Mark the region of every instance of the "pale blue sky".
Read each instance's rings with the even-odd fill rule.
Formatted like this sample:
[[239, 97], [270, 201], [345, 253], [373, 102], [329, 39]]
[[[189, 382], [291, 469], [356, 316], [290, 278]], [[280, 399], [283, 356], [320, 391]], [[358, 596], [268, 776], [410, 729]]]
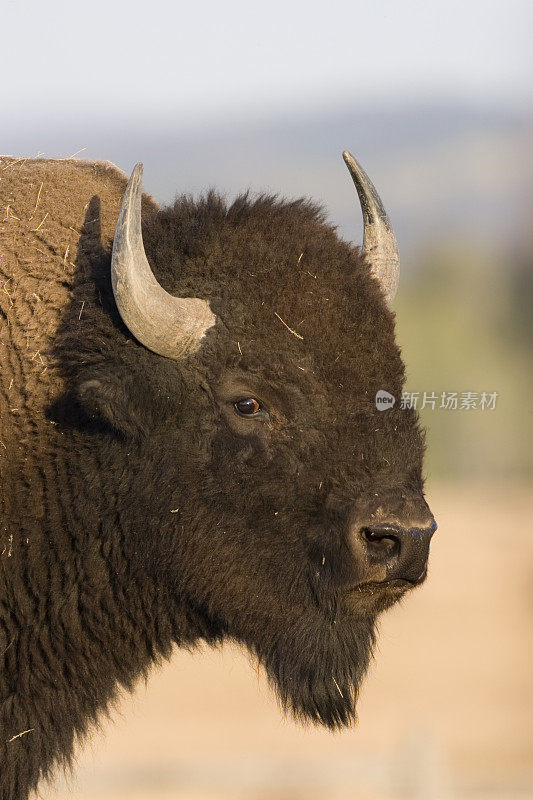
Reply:
[[483, 102], [506, 100], [527, 105], [533, 86], [531, 35], [533, 27], [533, 3], [529, 0], [351, 0], [270, 0], [266, 3], [255, 0], [192, 0], [188, 2], [103, 0], [86, 2], [3, 0], [0, 38], [2, 65], [0, 88], [2, 115], [12, 126], [15, 120], [40, 118], [48, 124], [83, 115], [114, 118], [154, 116], [187, 125], [226, 115], [263, 116], [265, 112], [304, 109], [348, 99], [351, 104], [402, 100], [420, 96], [433, 99], [443, 96]]

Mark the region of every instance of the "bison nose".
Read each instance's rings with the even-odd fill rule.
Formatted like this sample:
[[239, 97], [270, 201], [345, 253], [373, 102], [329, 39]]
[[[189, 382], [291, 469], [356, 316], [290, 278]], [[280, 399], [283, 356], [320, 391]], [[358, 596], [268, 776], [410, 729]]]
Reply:
[[380, 573], [385, 567], [385, 580], [401, 579], [414, 583], [421, 581], [425, 576], [427, 568], [430, 540], [438, 525], [434, 520], [430, 523], [419, 527], [403, 527], [394, 523], [384, 523], [366, 526], [361, 529], [362, 538], [364, 547], [371, 571], [376, 568], [381, 568]]

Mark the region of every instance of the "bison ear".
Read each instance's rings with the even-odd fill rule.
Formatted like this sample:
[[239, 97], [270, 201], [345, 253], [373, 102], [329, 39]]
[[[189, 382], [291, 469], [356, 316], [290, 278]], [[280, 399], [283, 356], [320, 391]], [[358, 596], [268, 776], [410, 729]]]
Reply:
[[127, 384], [122, 381], [107, 377], [94, 377], [81, 381], [77, 387], [77, 399], [87, 417], [98, 424], [110, 428], [116, 433], [128, 438], [135, 438], [146, 434], [150, 426], [150, 415], [145, 407], [144, 413], [140, 410], [143, 404], [137, 394], [143, 390], [138, 385], [134, 393]]

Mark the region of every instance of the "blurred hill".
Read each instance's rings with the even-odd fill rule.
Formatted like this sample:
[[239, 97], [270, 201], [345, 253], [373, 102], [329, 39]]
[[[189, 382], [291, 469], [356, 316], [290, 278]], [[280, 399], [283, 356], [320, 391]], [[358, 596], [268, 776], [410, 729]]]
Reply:
[[290, 196], [308, 195], [323, 202], [344, 236], [357, 239], [360, 235], [360, 217], [352, 186], [340, 157], [342, 149], [350, 149], [368, 170], [386, 202], [405, 258], [432, 240], [464, 237], [502, 248], [525, 237], [526, 210], [531, 211], [533, 167], [530, 144], [533, 127], [533, 116], [519, 108], [475, 107], [456, 102], [403, 103], [393, 107], [359, 109], [347, 98], [345, 105], [319, 108], [282, 116], [232, 115], [205, 120], [144, 118], [141, 108], [133, 109], [131, 119], [82, 118], [3, 120], [3, 150], [16, 155], [66, 157], [84, 148], [79, 158], [109, 159], [127, 171], [139, 160], [145, 162], [145, 186], [160, 202], [170, 202], [177, 192], [199, 193], [212, 186], [232, 196], [249, 187]]

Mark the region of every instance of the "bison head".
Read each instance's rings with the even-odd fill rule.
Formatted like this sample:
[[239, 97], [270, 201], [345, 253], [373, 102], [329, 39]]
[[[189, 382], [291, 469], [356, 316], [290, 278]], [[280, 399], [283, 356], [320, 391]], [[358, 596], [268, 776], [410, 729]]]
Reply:
[[376, 409], [376, 393], [382, 389], [399, 399], [405, 372], [394, 338], [394, 318], [389, 306], [397, 284], [398, 260], [395, 238], [374, 187], [352, 156], [344, 155], [360, 196], [365, 222], [364, 252], [341, 240], [316, 206], [307, 201], [286, 202], [265, 195], [251, 201], [245, 194], [228, 207], [215, 193], [197, 202], [185, 197], [145, 221], [141, 232], [141, 167], [135, 169], [125, 195], [115, 237], [110, 274], [117, 307], [97, 322], [76, 374], [77, 396], [86, 412], [100, 427], [91, 434], [109, 466], [114, 522], [119, 526], [132, 570], [165, 584], [176, 608], [176, 640], [231, 638], [245, 645], [259, 658], [285, 706], [298, 716], [335, 727], [354, 719], [357, 688], [371, 656], [376, 616], [424, 578], [433, 521], [423, 497], [422, 462], [424, 445], [415, 412], [397, 405], [384, 411]]

